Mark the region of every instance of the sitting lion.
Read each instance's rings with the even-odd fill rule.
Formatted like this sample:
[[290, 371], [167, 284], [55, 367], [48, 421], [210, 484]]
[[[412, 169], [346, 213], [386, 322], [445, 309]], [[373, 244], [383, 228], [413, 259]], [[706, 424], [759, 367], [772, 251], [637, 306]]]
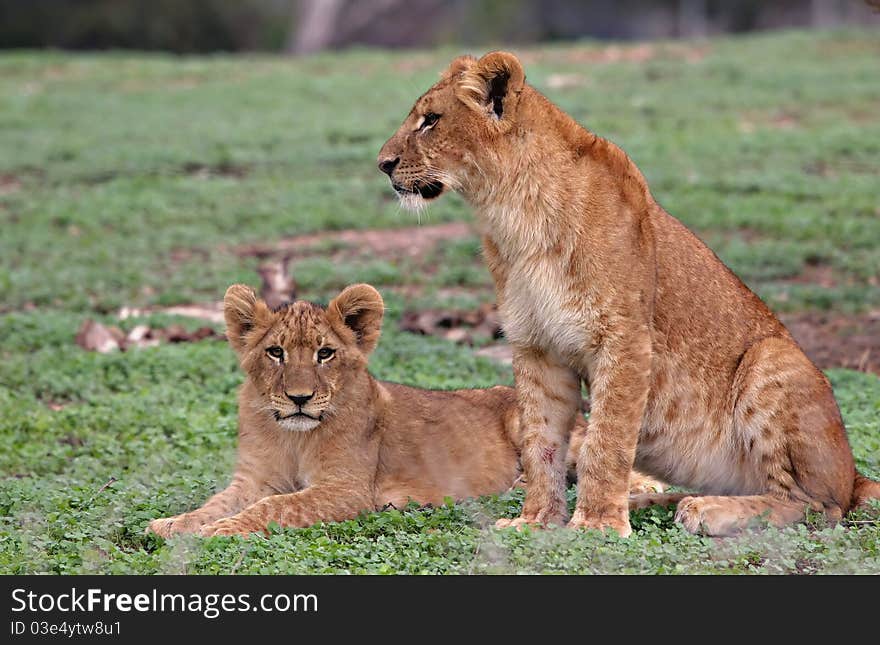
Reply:
[[581, 126], [527, 82], [521, 62], [509, 52], [491, 52], [478, 60], [468, 56], [456, 58], [433, 86], [418, 98], [396, 133], [384, 144], [376, 160], [404, 204], [418, 210], [447, 191], [458, 191], [474, 209], [483, 232], [483, 254], [492, 275], [505, 336], [513, 348], [513, 366], [523, 428], [522, 462], [529, 484], [520, 518], [499, 520], [498, 526], [563, 524], [568, 515], [564, 484], [566, 465], [560, 442], [571, 433], [585, 381], [591, 390], [592, 414], [578, 466], [578, 498], [569, 527], [612, 530], [629, 536], [629, 478], [633, 466], [700, 494], [680, 498], [676, 518], [687, 530], [712, 535], [731, 535], [764, 519], [777, 527], [803, 520], [810, 509], [832, 520], [880, 495], [880, 484], [856, 471], [846, 432], [830, 383], [765, 304], [723, 264], [707, 246], [656, 202], [642, 174], [622, 149]]
[[[368, 357], [378, 342], [383, 314], [383, 299], [372, 286], [361, 284], [346, 288], [325, 308], [303, 300], [272, 310], [245, 285], [232, 285], [224, 299], [228, 338], [247, 376], [240, 393], [238, 465], [230, 485], [199, 509], [173, 517], [153, 520], [148, 528], [160, 536], [196, 532], [206, 536], [250, 533], [265, 530], [270, 521], [289, 527], [305, 527], [321, 521], [341, 521], [391, 505], [400, 507], [411, 501], [440, 504], [447, 497], [459, 499], [501, 492], [521, 482], [520, 455], [521, 438], [513, 388], [507, 387], [451, 391], [427, 390], [376, 380], [367, 371]], [[579, 417], [567, 455], [572, 471], [587, 426]], [[633, 472], [630, 484], [636, 493], [663, 489], [656, 481]]]

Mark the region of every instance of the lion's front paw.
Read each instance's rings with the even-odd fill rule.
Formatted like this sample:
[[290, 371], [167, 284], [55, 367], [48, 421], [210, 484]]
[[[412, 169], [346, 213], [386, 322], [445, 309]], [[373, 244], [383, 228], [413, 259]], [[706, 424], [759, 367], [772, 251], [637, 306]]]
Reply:
[[500, 529], [514, 528], [519, 531], [526, 527], [533, 529], [540, 529], [551, 528], [563, 525], [566, 518], [562, 513], [541, 512], [536, 514], [524, 514], [516, 518], [502, 518], [496, 521], [495, 528]]
[[589, 515], [577, 510], [568, 525], [568, 528], [589, 530], [593, 529], [601, 531], [613, 530], [621, 537], [629, 537], [632, 532], [629, 520], [628, 511], [597, 515]]
[[178, 516], [163, 518], [158, 518], [151, 521], [148, 525], [147, 532], [152, 532], [161, 537], [168, 538], [178, 534], [193, 533], [198, 532], [201, 525], [188, 514], [183, 514]]
[[495, 528], [500, 529], [514, 528], [518, 531], [520, 531], [527, 527], [531, 529], [540, 529], [544, 528], [543, 525], [538, 522], [521, 517], [515, 518], [502, 518], [497, 520], [495, 524]]
[[255, 532], [259, 532], [263, 529], [233, 517], [221, 519], [202, 527], [198, 534], [204, 537], [242, 535], [246, 536]]

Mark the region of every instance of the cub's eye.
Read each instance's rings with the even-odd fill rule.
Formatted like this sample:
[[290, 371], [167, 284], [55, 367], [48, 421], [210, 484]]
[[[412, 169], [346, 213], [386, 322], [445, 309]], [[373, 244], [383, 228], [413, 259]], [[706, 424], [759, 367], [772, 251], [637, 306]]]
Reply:
[[278, 346], [273, 346], [266, 349], [267, 355], [274, 359], [280, 360], [283, 359], [284, 353], [282, 348]]
[[440, 117], [441, 116], [435, 113], [429, 112], [423, 116], [422, 124], [420, 127], [421, 130], [426, 130], [432, 127], [436, 124]]
[[318, 349], [316, 356], [319, 362], [324, 362], [328, 360], [335, 354], [335, 350], [329, 347], [322, 347]]

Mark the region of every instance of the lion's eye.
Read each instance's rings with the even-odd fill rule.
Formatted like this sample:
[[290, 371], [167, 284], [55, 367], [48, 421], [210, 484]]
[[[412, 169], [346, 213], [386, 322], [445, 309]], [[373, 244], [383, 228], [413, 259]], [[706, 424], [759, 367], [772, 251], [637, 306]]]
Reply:
[[319, 362], [324, 362], [328, 360], [335, 354], [335, 350], [329, 347], [322, 347], [318, 349], [316, 356]]
[[276, 346], [272, 346], [266, 349], [267, 355], [274, 359], [280, 360], [283, 359], [284, 353], [283, 347]]
[[435, 113], [429, 112], [423, 116], [422, 124], [420, 127], [421, 130], [425, 130], [435, 125], [441, 116]]

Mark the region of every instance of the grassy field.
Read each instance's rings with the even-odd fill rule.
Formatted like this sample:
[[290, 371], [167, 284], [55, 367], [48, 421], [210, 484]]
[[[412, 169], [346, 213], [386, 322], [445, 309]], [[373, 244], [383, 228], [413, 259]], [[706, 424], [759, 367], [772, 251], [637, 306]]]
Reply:
[[[226, 343], [212, 340], [100, 355], [75, 345], [75, 332], [87, 317], [129, 329], [138, 323], [203, 325], [159, 312], [117, 321], [119, 307], [154, 308], [218, 300], [231, 282], [257, 283], [257, 259], [244, 245], [324, 232], [317, 245], [294, 256], [293, 270], [304, 298], [325, 299], [352, 280], [373, 282], [390, 305], [383, 338], [372, 365], [375, 376], [428, 387], [486, 386], [511, 380], [510, 368], [443, 339], [400, 332], [396, 323], [405, 308], [473, 306], [493, 297], [473, 233], [442, 241], [414, 254], [398, 248], [385, 253], [337, 241], [329, 231], [413, 226], [374, 166], [375, 153], [455, 51], [396, 53], [362, 51], [297, 60], [268, 57], [173, 58], [160, 55], [5, 53], [0, 60], [0, 573], [440, 573], [487, 572], [654, 573], [880, 573], [880, 523], [877, 512], [862, 513], [833, 528], [822, 522], [720, 540], [691, 536], [673, 524], [671, 509], [658, 508], [633, 514], [634, 535], [629, 541], [563, 530], [520, 534], [489, 529], [496, 516], [517, 514], [522, 497], [516, 493], [435, 508], [375, 513], [350, 522], [277, 532], [266, 538], [161, 539], [143, 534], [147, 520], [193, 508], [227, 481], [234, 460], [237, 388], [243, 378]], [[622, 145], [641, 167], [661, 204], [695, 230], [773, 307], [803, 324], [830, 319], [852, 325], [866, 351], [863, 367], [880, 356], [880, 336], [872, 335], [880, 316], [880, 71], [880, 32], [790, 33], [678, 44], [556, 46], [521, 51], [530, 81], [590, 128]], [[834, 368], [849, 364], [832, 353], [826, 361], [861, 470], [880, 477], [880, 379], [875, 372]], [[446, 197], [422, 218], [423, 226], [472, 219], [463, 201]]]

